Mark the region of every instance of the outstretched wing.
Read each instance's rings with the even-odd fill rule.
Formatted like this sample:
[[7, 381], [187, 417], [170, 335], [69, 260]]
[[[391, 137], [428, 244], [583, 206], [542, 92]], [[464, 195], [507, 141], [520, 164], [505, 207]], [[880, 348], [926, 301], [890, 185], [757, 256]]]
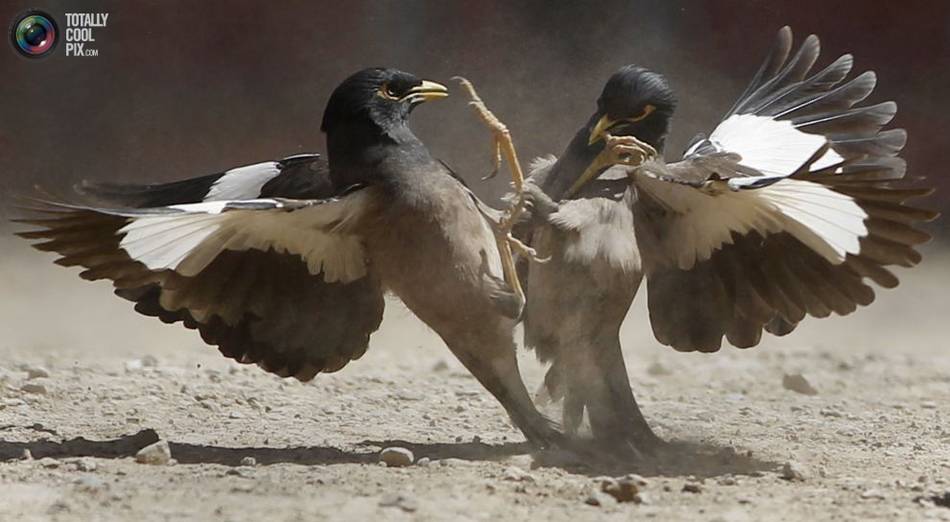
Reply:
[[276, 161], [264, 162], [230, 169], [223, 172], [162, 184], [131, 184], [84, 181], [75, 187], [78, 192], [102, 205], [138, 208], [147, 208], [215, 201], [265, 198], [322, 199], [333, 197], [335, 192], [329, 173], [327, 162], [321, 159], [320, 154], [299, 154]]
[[307, 381], [320, 372], [334, 372], [365, 352], [370, 334], [379, 327], [384, 305], [381, 285], [368, 270], [359, 229], [372, 214], [379, 195], [369, 187], [338, 198], [319, 200], [258, 199], [238, 201], [225, 200], [142, 209], [109, 209], [48, 203], [37, 209], [44, 217], [20, 220], [41, 228], [18, 234], [29, 239], [46, 240], [33, 246], [62, 255], [56, 264], [86, 268], [80, 275], [87, 280], [110, 279], [119, 295], [135, 302], [137, 311], [167, 323], [182, 322], [186, 327], [199, 330], [205, 342], [217, 346], [224, 355], [243, 363], [255, 363], [270, 372]]
[[642, 166], [633, 177], [640, 198], [635, 205], [636, 234], [646, 272], [651, 322], [657, 339], [681, 351], [718, 351], [724, 336], [735, 346], [748, 347], [758, 344], [763, 328], [780, 335], [790, 332], [806, 314], [822, 318], [833, 312], [843, 315], [871, 302], [875, 296], [865, 277], [888, 289], [899, 284], [886, 265], [913, 266], [921, 260], [914, 247], [930, 238], [914, 225], [937, 217], [935, 213], [910, 206], [906, 201], [930, 193], [928, 189], [900, 188], [893, 182], [904, 177], [904, 161], [896, 157], [907, 137], [903, 129], [881, 131], [897, 111], [893, 101], [866, 107], [855, 107], [874, 88], [875, 76], [870, 71], [845, 82], [853, 60], [846, 54], [818, 73], [808, 75], [819, 54], [818, 38], [810, 36], [790, 59], [791, 31], [784, 27], [771, 54], [741, 98], [709, 137], [693, 142], [682, 161], [669, 165], [653, 162]]

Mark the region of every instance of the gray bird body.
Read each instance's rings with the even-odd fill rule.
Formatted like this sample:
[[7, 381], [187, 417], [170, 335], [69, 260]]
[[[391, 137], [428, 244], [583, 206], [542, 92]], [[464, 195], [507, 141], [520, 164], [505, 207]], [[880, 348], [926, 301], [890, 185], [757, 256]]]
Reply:
[[[531, 264], [527, 278], [527, 302], [524, 315], [526, 345], [534, 349], [541, 361], [551, 363], [545, 382], [545, 390], [552, 399], [563, 401], [563, 426], [570, 432], [577, 432], [586, 409], [593, 435], [603, 439], [615, 439], [625, 434], [645, 445], [653, 433], [641, 415], [630, 384], [620, 345], [620, 328], [639, 289], [643, 276], [642, 260], [633, 225], [633, 200], [636, 196], [622, 170], [613, 169], [585, 186], [570, 200], [561, 201], [555, 213], [562, 216], [571, 215], [578, 226], [566, 230], [549, 221], [541, 223], [531, 231], [531, 244], [543, 255], [551, 257], [544, 264]], [[529, 178], [544, 187], [555, 165], [553, 159], [535, 165]], [[553, 186], [569, 186], [570, 182], [562, 183]]]

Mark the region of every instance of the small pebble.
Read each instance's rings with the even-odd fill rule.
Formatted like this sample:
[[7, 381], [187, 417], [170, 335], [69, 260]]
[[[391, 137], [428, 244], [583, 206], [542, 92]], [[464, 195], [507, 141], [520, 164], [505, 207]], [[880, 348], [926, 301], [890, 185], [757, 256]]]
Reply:
[[508, 466], [503, 472], [503, 479], [507, 481], [522, 482], [534, 482], [535, 478], [531, 474], [516, 466]]
[[38, 463], [44, 468], [53, 469], [60, 467], [60, 461], [57, 460], [50, 457], [45, 457], [40, 459], [39, 459]]
[[78, 471], [88, 472], [92, 472], [97, 470], [97, 464], [94, 460], [86, 458], [81, 458], [72, 462], [73, 467]]
[[249, 467], [241, 466], [239, 467], [231, 468], [226, 471], [224, 475], [233, 476], [238, 476], [244, 478], [251, 478], [254, 476], [253, 469]]
[[638, 486], [643, 487], [649, 485], [648, 480], [643, 477], [635, 473], [631, 473], [624, 476], [623, 479], [629, 480]]
[[682, 489], [682, 492], [686, 492], [691, 493], [698, 494], [702, 492], [702, 486], [698, 483], [685, 483]]
[[379, 457], [380, 461], [391, 467], [402, 467], [411, 465], [414, 461], [414, 454], [408, 449], [400, 447], [390, 447], [382, 450]]
[[865, 491], [861, 495], [861, 499], [872, 499], [883, 500], [885, 497], [884, 493], [879, 490], [874, 489], [870, 489]]
[[29, 366], [23, 369], [27, 374], [27, 379], [46, 378], [50, 377], [49, 371], [42, 367], [38, 366]]
[[47, 394], [47, 389], [44, 384], [34, 383], [24, 383], [20, 388], [20, 390], [26, 393], [43, 395]]
[[244, 466], [253, 467], [257, 465], [257, 462], [255, 458], [250, 456], [247, 456], [242, 458], [240, 462], [241, 466]]
[[136, 453], [135, 458], [136, 462], [144, 464], [159, 465], [167, 465], [171, 459], [171, 454], [168, 442], [164, 439], [143, 448]]
[[23, 450], [20, 457], [21, 460], [33, 460], [33, 456], [31, 451], [28, 449], [23, 449]]
[[818, 390], [801, 374], [785, 374], [783, 377], [782, 384], [785, 389], [804, 395], [818, 395]]
[[788, 461], [783, 464], [780, 476], [784, 479], [790, 481], [804, 481], [806, 476], [800, 464], [793, 461]]
[[423, 458], [419, 458], [416, 462], [416, 465], [422, 467], [426, 467], [430, 465], [431, 461], [431, 459], [427, 457], [421, 457]]
[[626, 478], [618, 480], [603, 481], [601, 487], [603, 492], [608, 494], [619, 502], [636, 502], [640, 500], [638, 496], [639, 492], [639, 488], [633, 481]]

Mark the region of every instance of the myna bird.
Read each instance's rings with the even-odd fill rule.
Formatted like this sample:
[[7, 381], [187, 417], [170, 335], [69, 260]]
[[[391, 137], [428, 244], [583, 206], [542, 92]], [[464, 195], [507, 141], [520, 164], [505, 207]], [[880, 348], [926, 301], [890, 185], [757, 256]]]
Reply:
[[[660, 442], [647, 425], [631, 392], [617, 333], [642, 278], [646, 278], [649, 315], [656, 340], [679, 351], [717, 352], [724, 338], [735, 347], [746, 348], [759, 344], [763, 329], [779, 336], [789, 333], [806, 316], [846, 315], [876, 298], [869, 281], [888, 289], [899, 283], [887, 266], [914, 266], [922, 259], [914, 247], [930, 238], [916, 226], [938, 214], [909, 205], [908, 200], [930, 194], [931, 189], [900, 187], [906, 164], [897, 156], [907, 139], [904, 129], [881, 130], [897, 112], [894, 102], [860, 106], [876, 85], [873, 71], [846, 80], [853, 58], [846, 54], [818, 72], [810, 72], [819, 55], [819, 39], [810, 35], [793, 55], [791, 30], [780, 29], [775, 46], [747, 89], [708, 137], [697, 136], [679, 162], [667, 164], [659, 157], [674, 108], [673, 93], [661, 75], [633, 66], [622, 68], [607, 82], [594, 113], [559, 159], [538, 165], [528, 183], [536, 219], [543, 221], [530, 232], [530, 244], [551, 261], [529, 267], [524, 337], [551, 366], [545, 382], [550, 395], [564, 398], [565, 427], [574, 428], [587, 410], [594, 434], [645, 449]], [[604, 168], [616, 162], [630, 166], [618, 172]]]
[[[600, 175], [613, 164], [604, 139], [591, 139], [603, 131], [606, 121], [623, 122], [612, 129], [613, 133], [634, 132], [655, 150], [662, 151], [676, 101], [662, 76], [634, 66], [624, 67], [610, 78], [597, 102], [597, 110], [556, 160], [544, 158], [535, 161], [528, 179], [536, 214], [546, 217], [530, 223], [538, 226], [521, 230], [521, 235], [536, 251], [551, 258], [543, 264], [519, 265], [526, 277], [528, 299], [524, 315], [524, 344], [534, 349], [542, 362], [551, 362], [544, 384], [548, 397], [562, 401], [563, 427], [575, 434], [586, 410], [593, 436], [600, 439], [633, 438], [639, 447], [659, 442], [640, 411], [630, 385], [621, 350], [619, 330], [640, 285], [643, 274], [633, 228], [632, 192], [626, 173], [615, 169], [607, 175]], [[559, 210], [585, 217], [588, 221], [576, 230], [562, 230]], [[552, 202], [561, 200], [560, 209]]]
[[530, 442], [548, 447], [560, 434], [535, 408], [523, 384], [516, 361], [513, 328], [521, 311], [521, 302], [506, 279], [491, 214], [441, 161], [435, 159], [407, 125], [411, 111], [422, 102], [447, 96], [446, 87], [394, 69], [366, 69], [351, 76], [331, 93], [320, 128], [326, 133], [327, 163], [312, 155], [297, 156], [170, 184], [143, 186], [87, 184], [80, 189], [99, 201], [99, 206], [48, 203], [39, 206], [43, 217], [23, 221], [41, 228], [19, 235], [44, 241], [35, 248], [59, 253], [58, 265], [83, 267], [82, 278], [112, 280], [118, 295], [134, 302], [138, 312], [199, 331], [203, 339], [237, 362], [256, 364], [270, 373], [306, 381], [320, 373], [336, 371], [363, 355], [382, 318], [385, 292], [390, 291], [437, 333], [465, 366], [498, 399]]

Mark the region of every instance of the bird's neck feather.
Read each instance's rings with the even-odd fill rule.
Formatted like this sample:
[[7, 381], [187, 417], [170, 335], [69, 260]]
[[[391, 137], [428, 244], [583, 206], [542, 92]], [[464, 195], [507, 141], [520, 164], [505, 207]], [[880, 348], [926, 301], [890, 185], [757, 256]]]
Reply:
[[327, 133], [327, 148], [330, 177], [336, 188], [341, 189], [357, 184], [370, 184], [386, 181], [385, 177], [391, 174], [385, 165], [400, 156], [411, 155], [424, 158], [430, 158], [428, 151], [422, 143], [405, 124], [392, 125], [384, 130], [375, 124], [357, 123], [344, 123]]

